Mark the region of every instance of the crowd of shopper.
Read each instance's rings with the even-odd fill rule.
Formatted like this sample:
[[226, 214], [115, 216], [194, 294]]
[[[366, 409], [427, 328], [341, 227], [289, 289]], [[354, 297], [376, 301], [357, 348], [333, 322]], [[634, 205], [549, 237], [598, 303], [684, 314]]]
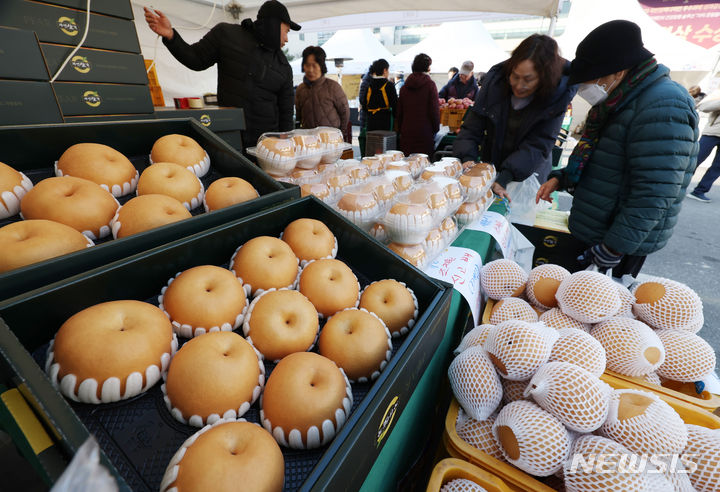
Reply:
[[[387, 59], [375, 60], [362, 79], [359, 93], [360, 149], [362, 153], [367, 131], [396, 131], [402, 152], [432, 154], [440, 124], [439, 98], [474, 99], [454, 143], [453, 152], [466, 164], [482, 160], [494, 164], [498, 173], [492, 190], [500, 197], [510, 200], [507, 184], [537, 177], [542, 184], [535, 200], [551, 200], [551, 193], [563, 189], [574, 195], [568, 229], [585, 247], [578, 258], [578, 269], [592, 264], [601, 269], [613, 269], [614, 276], [637, 275], [647, 255], [663, 247], [670, 237], [697, 163], [718, 147], [715, 159], [689, 197], [708, 202], [707, 192], [720, 174], [720, 95], [705, 96], [698, 87], [687, 90], [670, 78], [668, 70], [644, 46], [639, 26], [629, 21], [614, 20], [597, 27], [579, 44], [572, 63], [560, 56], [556, 41], [545, 35], [535, 34], [522, 41], [508, 59], [490, 68], [479, 86], [471, 60], [449, 70], [448, 81], [439, 92], [430, 75], [432, 60], [422, 52], [414, 58], [411, 75], [397, 74], [391, 81]], [[247, 127], [242, 137], [251, 145], [261, 132], [290, 130], [293, 126], [292, 72], [282, 49], [290, 29], [299, 30], [280, 1], [270, 0], [261, 5], [256, 20], [246, 19], [240, 24], [219, 23], [199, 42], [188, 46], [162, 13], [145, 9], [146, 21], [180, 63], [199, 71], [218, 63], [218, 97], [220, 104], [244, 107]], [[302, 69], [305, 77], [294, 93], [296, 119], [302, 127], [329, 126], [340, 128], [349, 140], [349, 103], [341, 85], [326, 77], [325, 51], [316, 45], [303, 50]], [[591, 105], [581, 136], [565, 168], [551, 172], [551, 155], [568, 105], [576, 93]], [[703, 136], [699, 138], [697, 109], [711, 116]]]

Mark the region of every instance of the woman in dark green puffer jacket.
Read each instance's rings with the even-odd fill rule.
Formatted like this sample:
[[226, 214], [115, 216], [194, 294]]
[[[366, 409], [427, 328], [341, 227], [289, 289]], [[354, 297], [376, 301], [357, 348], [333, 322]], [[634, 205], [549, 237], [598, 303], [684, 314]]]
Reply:
[[594, 263], [602, 272], [613, 267], [613, 277], [636, 276], [647, 255], [664, 247], [672, 234], [687, 187], [695, 170], [698, 147], [698, 119], [693, 100], [684, 88], [669, 78], [669, 69], [657, 63], [651, 53], [643, 47], [639, 26], [627, 21], [612, 21], [598, 27], [579, 44], [570, 72], [570, 83], [581, 83], [578, 93], [592, 105], [583, 135], [571, 156], [567, 168], [553, 173], [538, 193], [538, 199], [549, 200], [550, 192], [564, 188], [574, 195], [568, 228], [587, 248], [578, 259], [577, 270]]

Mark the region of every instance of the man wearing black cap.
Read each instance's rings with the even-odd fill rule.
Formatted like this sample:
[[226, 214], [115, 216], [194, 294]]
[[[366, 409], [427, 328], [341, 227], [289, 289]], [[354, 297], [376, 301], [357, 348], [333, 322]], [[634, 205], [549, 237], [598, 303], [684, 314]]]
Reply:
[[256, 20], [244, 19], [241, 24], [220, 23], [214, 27], [197, 43], [188, 46], [163, 13], [145, 8], [145, 18], [150, 28], [163, 38], [163, 42], [177, 60], [192, 70], [202, 71], [218, 63], [218, 101], [221, 106], [233, 106], [243, 108], [245, 113], [246, 129], [243, 133], [244, 146], [254, 146], [261, 133], [273, 131], [288, 131], [293, 129], [293, 111], [294, 99], [292, 69], [281, 49], [287, 41], [288, 30], [300, 30], [301, 26], [291, 21], [287, 8], [276, 0], [265, 1], [259, 9]]
[[630, 21], [617, 20], [603, 24], [591, 32], [578, 46], [570, 70], [570, 83], [581, 83], [577, 94], [592, 104], [582, 136], [570, 157], [567, 168], [551, 173], [549, 180], [541, 186], [536, 199], [550, 201], [550, 193], [558, 189], [565, 189], [574, 195], [569, 221], [569, 231], [587, 247], [578, 258], [577, 270], [594, 265], [601, 271], [612, 269], [613, 277], [627, 281], [637, 276], [647, 255], [664, 247], [672, 234], [686, 189], [695, 170], [698, 147], [698, 119], [693, 100], [684, 88], [670, 79], [668, 68], [658, 63], [651, 52], [644, 48], [639, 27]]

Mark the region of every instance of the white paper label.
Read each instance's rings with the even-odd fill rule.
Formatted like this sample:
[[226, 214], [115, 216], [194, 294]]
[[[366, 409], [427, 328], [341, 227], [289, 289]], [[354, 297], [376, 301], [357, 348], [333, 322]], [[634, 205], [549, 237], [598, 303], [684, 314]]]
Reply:
[[475, 251], [467, 248], [450, 246], [440, 253], [425, 270], [428, 275], [434, 278], [453, 284], [454, 288], [464, 297], [469, 305], [476, 326], [481, 318], [481, 301], [480, 272], [482, 268], [482, 257]]
[[496, 212], [490, 211], [486, 211], [478, 220], [466, 226], [466, 229], [474, 230], [487, 233], [491, 235], [499, 246], [505, 259], [514, 259], [516, 247], [512, 239], [512, 232], [509, 221], [502, 215]]

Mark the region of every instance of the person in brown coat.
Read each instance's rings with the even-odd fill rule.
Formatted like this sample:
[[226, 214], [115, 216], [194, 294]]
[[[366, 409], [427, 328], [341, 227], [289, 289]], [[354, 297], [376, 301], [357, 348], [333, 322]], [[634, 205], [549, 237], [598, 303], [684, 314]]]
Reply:
[[327, 69], [325, 61], [326, 57], [325, 51], [320, 46], [309, 46], [303, 50], [302, 56], [303, 58], [302, 69], [305, 74], [303, 81], [296, 89], [295, 98], [296, 116], [300, 123], [302, 128], [314, 128], [320, 126], [328, 126], [340, 129], [347, 140], [347, 132], [350, 112], [347, 98], [341, 86], [333, 80], [326, 78]]
[[440, 123], [438, 93], [436, 85], [428, 74], [432, 61], [428, 55], [422, 53], [416, 56], [412, 64], [412, 73], [406, 80], [400, 91], [398, 106], [398, 126], [400, 137], [400, 149], [407, 155], [414, 153], [423, 153], [431, 156], [434, 151], [434, 135], [438, 132]]

